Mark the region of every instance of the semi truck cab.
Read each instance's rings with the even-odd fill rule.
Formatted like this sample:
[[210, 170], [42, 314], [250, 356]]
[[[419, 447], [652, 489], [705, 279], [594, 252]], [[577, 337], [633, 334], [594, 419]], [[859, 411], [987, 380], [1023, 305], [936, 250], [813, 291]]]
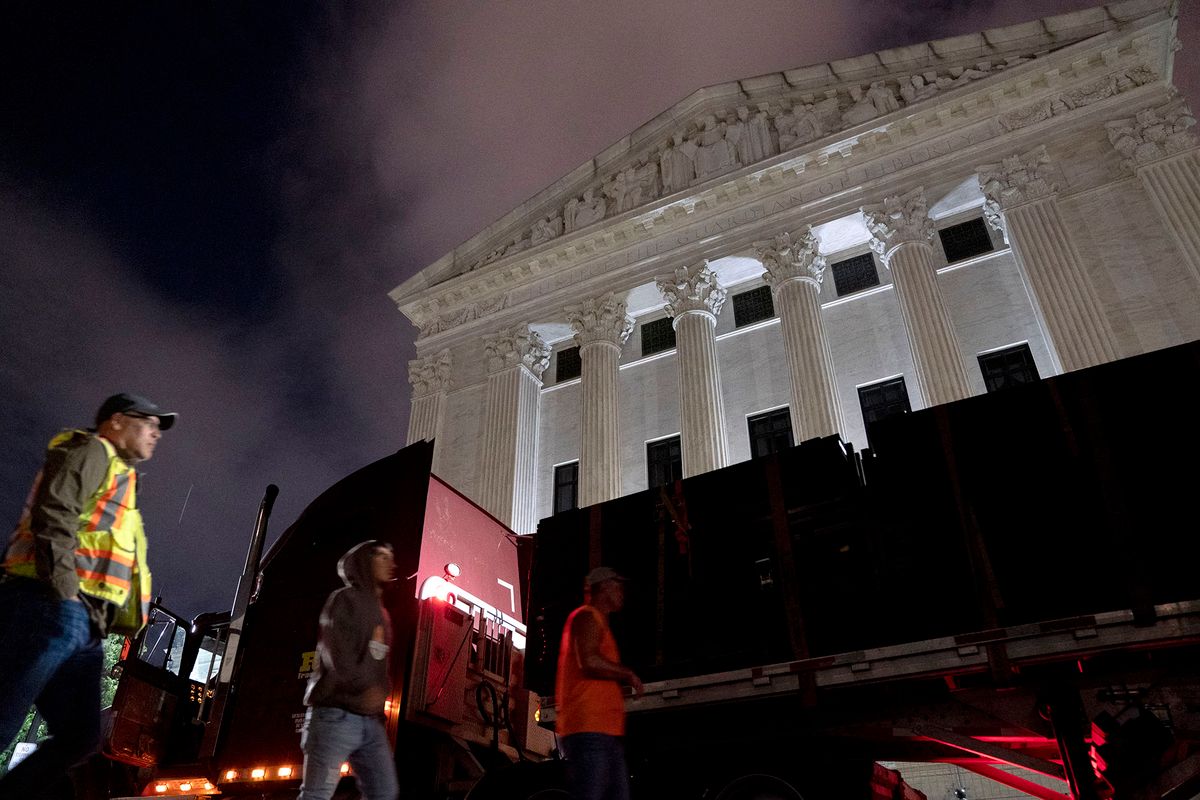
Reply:
[[127, 645], [104, 754], [139, 772], [130, 782], [140, 796], [220, 796], [295, 797], [303, 767], [299, 736], [305, 713], [303, 694], [315, 664], [319, 613], [329, 593], [341, 586], [335, 563], [352, 545], [371, 539], [388, 542], [395, 551], [398, 579], [382, 598], [392, 620], [392, 691], [384, 710], [403, 788], [416, 796], [463, 797], [488, 769], [512, 762], [540, 762], [553, 750], [553, 735], [535, 724], [538, 698], [523, 687], [526, 640], [517, 535], [430, 472], [432, 445], [422, 441], [359, 470], [320, 495], [257, 563], [254, 543], [233, 610], [202, 615], [189, 622], [157, 602], [148, 626]]

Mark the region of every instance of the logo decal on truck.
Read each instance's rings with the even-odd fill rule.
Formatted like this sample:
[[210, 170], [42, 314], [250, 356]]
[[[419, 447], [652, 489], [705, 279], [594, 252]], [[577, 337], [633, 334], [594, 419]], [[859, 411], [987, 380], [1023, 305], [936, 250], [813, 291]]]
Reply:
[[316, 664], [316, 650], [301, 653], [300, 665], [297, 677], [300, 679], [306, 679], [311, 675], [315, 668]]

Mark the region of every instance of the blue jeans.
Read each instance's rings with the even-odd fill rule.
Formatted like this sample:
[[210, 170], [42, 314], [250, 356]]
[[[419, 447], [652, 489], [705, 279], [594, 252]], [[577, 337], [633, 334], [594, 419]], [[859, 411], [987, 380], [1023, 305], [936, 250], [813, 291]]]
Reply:
[[559, 742], [566, 758], [568, 787], [574, 800], [629, 800], [629, 779], [622, 738], [603, 733], [576, 733], [563, 737]]
[[45, 720], [51, 737], [0, 781], [0, 799], [37, 797], [37, 790], [58, 781], [70, 767], [97, 750], [101, 739], [100, 684], [104, 653], [82, 602], [61, 600], [49, 586], [37, 580], [11, 577], [0, 580], [0, 719], [0, 746], [7, 747], [14, 739], [30, 708], [35, 705]]
[[341, 777], [340, 768], [343, 763], [349, 763], [364, 800], [396, 800], [399, 795], [396, 767], [381, 716], [363, 716], [339, 708], [314, 706], [307, 710], [301, 736], [301, 746], [304, 752], [303, 781], [298, 800], [330, 800]]

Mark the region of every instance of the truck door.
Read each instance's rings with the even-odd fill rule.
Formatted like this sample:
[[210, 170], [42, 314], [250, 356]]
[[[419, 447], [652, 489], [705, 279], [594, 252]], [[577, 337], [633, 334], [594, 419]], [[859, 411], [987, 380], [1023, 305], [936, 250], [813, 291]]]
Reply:
[[119, 666], [121, 673], [113, 704], [112, 724], [103, 746], [104, 755], [114, 760], [142, 767], [158, 763], [164, 752], [176, 711], [183, 697], [187, 676], [179, 676], [189, 627], [183, 619], [156, 604], [152, 604], [148, 624], [133, 640], [128, 641]]

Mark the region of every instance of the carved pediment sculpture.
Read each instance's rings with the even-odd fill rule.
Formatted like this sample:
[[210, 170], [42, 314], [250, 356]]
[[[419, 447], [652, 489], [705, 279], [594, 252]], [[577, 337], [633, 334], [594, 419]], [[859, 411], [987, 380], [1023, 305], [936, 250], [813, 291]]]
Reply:
[[936, 72], [932, 71], [911, 76], [906, 82], [902, 81], [900, 89], [900, 93], [906, 104], [911, 104], [936, 95], [941, 89], [937, 82]]
[[715, 115], [709, 115], [704, 120], [703, 128], [695, 133], [693, 141], [696, 145], [694, 161], [695, 167], [695, 176], [692, 182], [700, 182], [729, 171], [739, 166], [735, 144], [727, 137], [728, 127], [724, 121], [718, 121]]
[[851, 85], [850, 90], [851, 105], [842, 114], [842, 123], [848, 127], [852, 127], [875, 118], [881, 114], [871, 99], [863, 94], [861, 87]]
[[536, 246], [557, 237], [563, 233], [563, 218], [557, 215], [555, 216], [546, 216], [535, 223], [531, 231], [530, 240], [530, 246]]
[[[599, 179], [597, 183], [537, 221], [530, 228], [472, 264], [472, 270], [551, 239], [546, 221], [562, 218], [562, 233], [569, 233], [650, 202], [665, 194], [676, 193], [735, 169], [761, 161], [844, 129], [897, 111], [902, 108], [1030, 59], [1022, 56], [997, 65], [983, 61], [969, 67], [957, 66], [872, 81], [868, 86], [851, 85], [825, 91], [824, 96], [781, 97], [778, 101], [760, 102], [753, 110], [745, 105], [718, 110], [673, 133], [670, 138], [628, 164]], [[1057, 99], [1064, 108], [1085, 104], [1114, 90], [1111, 79], [1090, 89]], [[1008, 125], [1014, 129], [1053, 115], [1048, 102], [1009, 119]]]
[[[627, 213], [666, 195], [678, 193], [742, 167], [749, 166], [855, 126], [894, 114], [907, 107], [964, 87], [1096, 35], [1096, 31], [1072, 18], [1064, 29], [1072, 34], [1023, 41], [1024, 51], [1002, 51], [984, 39], [968, 60], [958, 41], [948, 51], [964, 53], [962, 63], [943, 60], [937, 47], [929, 51], [938, 57], [925, 59], [906, 52], [901, 60], [912, 64], [910, 74], [875, 74], [860, 81], [832, 82], [824, 88], [807, 79], [796, 85], [788, 72], [775, 90], [747, 89], [728, 107], [702, 98], [684, 101], [692, 122], [642, 139], [640, 148], [610, 162], [608, 167], [572, 190], [572, 196], [547, 197], [547, 205], [522, 218], [519, 230], [496, 231], [493, 241], [472, 244], [471, 270], [556, 238], [554, 219], [562, 218], [561, 233], [573, 233], [612, 216]], [[1033, 99], [1027, 104], [999, 112], [997, 120], [1002, 128], [1012, 132], [1160, 79], [1150, 37], [1135, 40], [1132, 50], [1122, 49], [1110, 73], [1085, 84], [1071, 83], [1055, 95]], [[1122, 24], [1119, 13], [1111, 24], [1115, 31]], [[1112, 53], [1106, 50], [1103, 63], [1110, 63]], [[1048, 86], [1058, 79], [1047, 74]], [[885, 58], [880, 64], [900, 62]]]

